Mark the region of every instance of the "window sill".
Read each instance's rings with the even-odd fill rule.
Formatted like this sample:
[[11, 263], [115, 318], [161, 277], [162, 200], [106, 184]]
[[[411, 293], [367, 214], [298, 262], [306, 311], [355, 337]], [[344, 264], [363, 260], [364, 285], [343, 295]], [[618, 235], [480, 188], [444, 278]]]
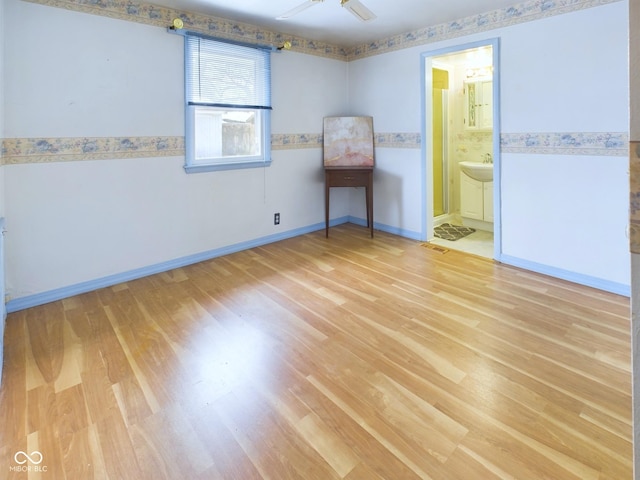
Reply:
[[216, 171], [233, 170], [253, 168], [268, 167], [271, 165], [271, 160], [266, 161], [261, 161], [243, 162], [219, 164], [184, 165], [185, 172], [189, 174], [196, 173], [202, 173]]

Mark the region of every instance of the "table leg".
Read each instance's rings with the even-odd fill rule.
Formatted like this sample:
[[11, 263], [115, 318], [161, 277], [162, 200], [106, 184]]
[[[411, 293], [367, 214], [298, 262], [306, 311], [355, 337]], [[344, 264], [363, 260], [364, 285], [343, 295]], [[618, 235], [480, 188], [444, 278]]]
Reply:
[[327, 239], [329, 235], [329, 209], [330, 199], [329, 174], [326, 174], [325, 183], [325, 233]]
[[373, 206], [373, 188], [372, 173], [369, 180], [368, 195], [367, 203], [368, 215], [368, 221], [370, 229], [372, 239], [374, 235], [374, 229]]
[[370, 213], [370, 188], [367, 184], [367, 186], [365, 186], [365, 192], [366, 210], [367, 228], [370, 228], [371, 224]]

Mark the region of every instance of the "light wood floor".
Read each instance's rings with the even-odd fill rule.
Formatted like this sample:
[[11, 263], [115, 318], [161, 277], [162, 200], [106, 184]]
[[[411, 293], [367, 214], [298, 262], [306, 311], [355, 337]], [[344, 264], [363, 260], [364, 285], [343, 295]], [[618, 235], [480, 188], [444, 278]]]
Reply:
[[[0, 478], [86, 479], [343, 479], [562, 480], [628, 479], [632, 477], [629, 309], [628, 299], [501, 265], [459, 252], [440, 253], [416, 242], [378, 232], [372, 241], [365, 228], [348, 225], [332, 228], [329, 240], [322, 231], [8, 315], [6, 330], [4, 380], [0, 396]], [[17, 472], [18, 460], [33, 468], [30, 474]], [[21, 452], [37, 462], [39, 451], [43, 460], [35, 466]]]

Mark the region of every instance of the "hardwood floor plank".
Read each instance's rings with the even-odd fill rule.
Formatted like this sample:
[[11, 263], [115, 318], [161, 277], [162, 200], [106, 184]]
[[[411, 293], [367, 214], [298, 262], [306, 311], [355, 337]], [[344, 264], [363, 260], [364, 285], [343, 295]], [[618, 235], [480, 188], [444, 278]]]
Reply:
[[461, 445], [460, 445], [447, 461], [446, 465], [451, 474], [451, 478], [458, 478], [468, 480], [518, 480], [500, 468], [488, 459], [483, 457]]
[[612, 417], [603, 412], [585, 405], [580, 414], [580, 417], [592, 424], [617, 436], [621, 439], [625, 441], [632, 437], [632, 426], [628, 419], [619, 420]]
[[361, 461], [345, 478], [357, 477], [367, 472], [373, 473], [370, 478], [400, 478], [410, 480], [420, 478], [410, 468], [394, 455], [390, 455], [384, 445], [376, 440], [357, 420], [348, 414], [348, 410], [344, 410], [310, 383], [303, 383], [291, 389], [294, 394], [344, 441], [351, 451], [359, 457]]
[[125, 480], [129, 479], [133, 480], [146, 478], [150, 478], [154, 473], [145, 471], [141, 469], [135, 454], [134, 447], [128, 430], [118, 410], [110, 411], [110, 412], [95, 423], [101, 453], [104, 459], [104, 465], [109, 478], [115, 478]]
[[26, 406], [27, 406], [28, 430], [28, 434], [34, 433], [41, 429], [53, 424], [56, 420], [58, 415], [56, 401], [56, 395], [52, 384], [45, 384], [28, 391]]
[[114, 411], [118, 411], [118, 407], [106, 367], [101, 356], [99, 346], [96, 342], [90, 342], [84, 345], [83, 359], [84, 361], [81, 374], [83, 391], [85, 399], [92, 422], [96, 423], [104, 417], [109, 417]]
[[[206, 479], [489, 480], [493, 479], [620, 480], [632, 479], [631, 372], [629, 299], [457, 252], [439, 253], [410, 240], [379, 231], [373, 240], [355, 225], [335, 226], [329, 239], [320, 231], [102, 289], [8, 315], [5, 333], [5, 370], [0, 396], [0, 478], [127, 479]], [[41, 451], [49, 473], [10, 471], [16, 452]]]
[[[136, 376], [133, 374], [123, 378], [119, 383], [113, 385], [114, 394], [120, 410], [127, 427], [130, 427], [137, 424], [147, 417], [154, 413], [148, 403], [143, 390], [138, 381]], [[161, 409], [157, 408], [156, 412]]]
[[221, 420], [213, 405], [208, 405], [195, 410], [190, 410], [190, 425], [215, 463], [199, 476], [203, 479], [248, 480], [258, 480], [264, 478], [259, 472], [227, 427]]
[[99, 474], [97, 476], [96, 467], [94, 464], [94, 455], [91, 449], [91, 444], [89, 438], [89, 427], [77, 431], [69, 432], [61, 436], [59, 440], [62, 451], [62, 460], [65, 474], [67, 479], [74, 478], [92, 480], [95, 478], [101, 478]]
[[345, 478], [344, 476], [345, 480], [383, 480], [383, 477], [381, 477], [374, 471], [365, 464], [359, 463]]
[[58, 435], [54, 424], [47, 424], [37, 431], [32, 433], [27, 436], [27, 450], [24, 451], [29, 454], [31, 459], [36, 457], [34, 452], [39, 452], [42, 456], [42, 461], [38, 466], [29, 461], [22, 465], [28, 467], [46, 467], [47, 471], [28, 471], [28, 477], [41, 479], [50, 478], [58, 480], [65, 480], [66, 476], [64, 468], [64, 463]]
[[26, 319], [32, 355], [39, 372], [46, 383], [54, 382], [60, 373], [64, 351], [63, 331], [64, 315], [62, 306], [60, 302], [43, 305], [42, 308], [28, 310]]
[[462, 445], [467, 451], [473, 452], [477, 458], [485, 459], [487, 469], [493, 472], [505, 472], [504, 474], [500, 473], [500, 478], [527, 479], [533, 479], [544, 478], [570, 480], [594, 480], [598, 479], [599, 472], [584, 467], [580, 472], [575, 473], [565, 468], [563, 464], [559, 464], [527, 445], [523, 444], [505, 432], [495, 428], [490, 425], [484, 425], [481, 431], [470, 431]]
[[[25, 316], [25, 312], [17, 312], [5, 327], [4, 366], [2, 385], [0, 392], [0, 447], [5, 448], [17, 444], [22, 441], [26, 441], [28, 416], [26, 407], [28, 395], [26, 365], [27, 338]], [[10, 463], [0, 463], [6, 465]]]
[[[114, 385], [113, 388], [120, 406], [123, 410], [127, 422], [135, 423], [131, 418], [132, 412], [138, 411], [137, 407], [141, 402], [130, 398], [126, 395], [131, 392], [127, 387], [131, 386], [130, 382], [135, 382], [139, 386], [144, 397], [145, 401], [149, 408], [154, 413], [160, 411], [159, 403], [146, 378], [132, 354], [126, 341], [122, 335], [120, 328], [115, 328], [114, 333], [118, 338], [124, 353], [129, 363], [133, 376], [135, 376], [135, 380], [130, 379], [130, 377], [126, 377], [120, 382]], [[105, 309], [110, 319], [114, 318], [109, 305]], [[132, 402], [136, 407], [131, 407]], [[111, 320], [112, 324], [116, 320]]]
[[82, 341], [76, 336], [70, 323], [67, 319], [67, 311], [65, 311], [65, 320], [63, 324], [63, 334], [64, 350], [60, 372], [55, 381], [54, 387], [56, 392], [60, 392], [72, 387], [82, 384], [81, 371], [81, 367], [83, 363], [82, 354]]
[[267, 408], [257, 395], [245, 390], [218, 399], [215, 403], [215, 408], [226, 427], [232, 432], [236, 440], [264, 478], [272, 476], [267, 472], [278, 472], [278, 479], [300, 479], [329, 480], [339, 478], [317, 452], [300, 440], [292, 427], [285, 424]]
[[295, 424], [295, 429], [322, 457], [327, 462], [340, 478], [343, 478], [351, 472], [359, 462], [359, 459], [342, 440], [318, 417], [312, 412], [303, 418]]
[[[168, 479], [181, 478], [193, 478], [199, 476], [213, 465], [213, 461], [189, 423], [179, 408], [170, 408], [147, 417], [131, 428], [133, 446], [143, 472], [153, 472], [155, 478], [164, 478]], [[180, 438], [180, 442], [170, 441], [174, 438]]]
[[414, 473], [417, 477], [428, 480], [433, 478], [428, 472], [434, 468], [434, 462], [439, 461], [439, 454], [434, 458], [428, 458], [433, 452], [422, 451], [421, 455], [417, 453], [419, 449], [415, 443], [393, 428], [385, 421], [379, 418], [359, 400], [355, 394], [346, 391], [341, 387], [336, 387], [330, 379], [319, 376], [313, 376], [308, 379], [312, 385], [326, 396], [354, 421], [364, 428], [366, 432], [385, 448], [390, 454], [396, 457]]

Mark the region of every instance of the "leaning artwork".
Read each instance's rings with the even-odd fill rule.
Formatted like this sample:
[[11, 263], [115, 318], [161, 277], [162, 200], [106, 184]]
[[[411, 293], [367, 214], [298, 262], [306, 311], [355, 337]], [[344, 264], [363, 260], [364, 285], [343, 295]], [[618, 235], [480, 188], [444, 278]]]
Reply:
[[324, 167], [374, 167], [373, 121], [372, 117], [364, 116], [354, 116], [350, 117], [324, 117]]

